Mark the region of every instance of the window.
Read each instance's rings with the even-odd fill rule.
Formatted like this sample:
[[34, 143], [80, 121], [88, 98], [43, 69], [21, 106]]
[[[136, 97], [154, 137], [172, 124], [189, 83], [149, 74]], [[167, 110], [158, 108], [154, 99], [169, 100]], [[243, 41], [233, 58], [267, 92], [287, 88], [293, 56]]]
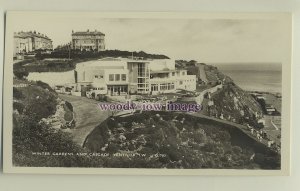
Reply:
[[152, 84], [151, 87], [151, 91], [158, 91], [158, 85], [156, 84]]
[[98, 75], [95, 75], [95, 78], [98, 78]]
[[121, 77], [122, 77], [122, 81], [126, 81], [126, 74], [122, 74]]
[[114, 74], [109, 74], [109, 81], [114, 81]]
[[171, 89], [175, 89], [175, 84], [173, 83], [171, 83], [171, 88], [170, 86]]
[[117, 86], [113, 87], [114, 91], [114, 92], [118, 92], [119, 88], [120, 87]]
[[145, 83], [146, 82], [144, 78], [138, 78], [138, 83]]
[[182, 85], [183, 83], [183, 81], [179, 81], [179, 84]]
[[115, 74], [115, 81], [120, 81], [120, 74]]
[[160, 84], [160, 90], [167, 90], [168, 88], [168, 84]]
[[175, 76], [175, 72], [172, 72], [172, 76]]
[[145, 71], [146, 73], [145, 68], [145, 63], [138, 63], [138, 75], [139, 77], [143, 77], [146, 75]]
[[166, 89], [170, 90], [174, 89], [174, 83], [168, 83], [168, 88]]
[[185, 75], [185, 71], [184, 72], [183, 70], [182, 75]]

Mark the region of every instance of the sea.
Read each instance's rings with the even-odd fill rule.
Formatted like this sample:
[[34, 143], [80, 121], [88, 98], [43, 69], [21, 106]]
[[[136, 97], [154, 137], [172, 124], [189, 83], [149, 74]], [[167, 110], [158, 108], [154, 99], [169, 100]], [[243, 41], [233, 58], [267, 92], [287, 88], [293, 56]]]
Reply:
[[247, 91], [255, 91], [275, 93], [282, 93], [282, 67], [280, 63], [237, 63], [231, 64], [227, 63], [225, 64], [219, 63], [217, 64], [210, 64], [215, 66], [223, 73], [233, 79], [234, 83], [243, 89]]

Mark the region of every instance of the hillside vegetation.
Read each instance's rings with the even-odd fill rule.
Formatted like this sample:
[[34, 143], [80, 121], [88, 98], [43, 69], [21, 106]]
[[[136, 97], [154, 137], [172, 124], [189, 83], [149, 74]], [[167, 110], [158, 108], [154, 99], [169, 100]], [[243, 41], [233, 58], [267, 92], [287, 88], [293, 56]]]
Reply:
[[122, 57], [126, 58], [134, 56], [135, 57], [139, 57], [145, 59], [170, 59], [167, 56], [158, 54], [150, 54], [143, 51], [138, 51], [140, 52], [135, 51], [131, 52], [132, 51], [113, 50], [93, 51], [84, 51], [76, 50], [60, 49], [56, 49], [50, 54], [42, 54], [40, 53], [35, 56], [40, 59], [49, 58], [69, 58], [74, 59], [78, 58], [82, 59], [89, 58], [95, 58], [100, 59], [98, 58], [113, 57]]
[[[51, 155], [54, 153], [64, 153], [68, 152], [73, 153], [82, 152], [86, 152], [86, 151], [74, 143], [70, 134], [59, 129], [53, 128], [48, 124], [45, 123], [41, 120], [52, 115], [56, 112], [56, 107], [58, 103], [58, 99], [57, 95], [47, 84], [40, 82], [35, 83], [24, 80], [15, 80], [14, 84], [18, 84], [19, 87], [14, 87], [13, 92], [13, 140], [13, 165], [18, 166], [45, 167], [55, 166], [60, 167], [83, 166], [101, 166], [102, 162], [94, 158], [85, 157], [76, 155], [60, 156]], [[66, 107], [71, 107], [70, 105], [66, 105]], [[50, 155], [44, 154], [49, 153]]]
[[[239, 168], [255, 169], [257, 168], [266, 169], [276, 169], [280, 168], [280, 156], [270, 150], [246, 135], [238, 129], [231, 126], [201, 118], [193, 117], [189, 115], [170, 112], [144, 112], [141, 114], [137, 114], [127, 117], [111, 117], [93, 130], [87, 138], [85, 142], [84, 147], [94, 152], [107, 152], [111, 154], [120, 153], [126, 156], [120, 157], [112, 157], [110, 162], [105, 167], [136, 167], [159, 168]], [[136, 153], [143, 154], [143, 156], [135, 155]]]
[[[233, 80], [229, 77], [225, 75], [216, 67], [202, 63], [198, 63], [192, 60], [190, 61], [178, 60], [180, 61], [176, 61], [176, 67], [179, 68], [187, 69], [190, 74], [197, 75], [198, 79], [200, 79], [199, 73], [200, 65], [202, 65], [207, 79], [207, 84], [201, 84], [197, 89], [201, 91], [201, 87], [209, 87], [214, 86], [221, 83], [223, 84], [223, 88], [212, 94], [206, 96], [203, 102], [204, 111], [201, 112], [206, 115], [224, 119], [230, 121], [241, 124], [248, 124], [254, 127], [261, 128], [261, 125], [257, 123], [258, 119], [262, 117], [263, 111], [261, 106], [255, 98], [235, 84]], [[210, 100], [210, 105], [207, 104]]]
[[144, 59], [170, 59], [167, 56], [158, 54], [149, 54], [145, 52], [141, 51], [137, 52], [135, 51], [133, 52], [117, 50], [94, 51], [90, 51], [70, 50], [72, 51], [62, 49], [64, 50], [55, 50], [49, 54], [43, 54], [42, 52], [38, 52], [35, 57], [18, 62], [14, 64], [14, 73], [18, 74], [26, 72], [60, 72], [69, 71], [75, 69], [77, 63], [93, 60], [95, 60], [107, 57], [114, 57], [131, 58], [132, 56]]
[[257, 120], [263, 113], [262, 109], [259, 103], [249, 94], [243, 90], [233, 83], [229, 83], [224, 85], [223, 89], [211, 97], [215, 105], [209, 108], [209, 115], [214, 116], [218, 116], [222, 115], [226, 120], [233, 121], [240, 124], [248, 124], [255, 127], [261, 126], [257, 122]]

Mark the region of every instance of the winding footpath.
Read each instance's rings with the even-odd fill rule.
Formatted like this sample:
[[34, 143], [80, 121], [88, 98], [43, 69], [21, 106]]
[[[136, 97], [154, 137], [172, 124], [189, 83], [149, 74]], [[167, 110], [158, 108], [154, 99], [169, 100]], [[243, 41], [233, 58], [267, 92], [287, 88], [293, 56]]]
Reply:
[[[99, 109], [97, 105], [97, 101], [84, 97], [80, 97], [68, 95], [60, 94], [59, 97], [64, 100], [69, 102], [73, 105], [73, 109], [75, 113], [75, 117], [76, 123], [75, 128], [70, 130], [73, 137], [74, 142], [81, 146], [82, 146], [87, 136], [91, 131], [108, 117], [112, 114], [108, 111], [103, 111]], [[250, 137], [256, 140], [255, 136], [251, 134], [251, 133], [247, 127], [243, 125], [216, 118], [207, 116], [199, 113], [188, 113], [191, 115], [197, 117], [204, 118], [212, 120], [230, 125], [240, 129], [241, 130]], [[261, 143], [267, 146], [267, 141], [262, 139]]]
[[98, 125], [108, 117], [111, 113], [108, 111], [103, 111], [98, 108], [97, 103], [100, 103], [95, 100], [89, 99], [85, 97], [81, 97], [62, 94], [58, 94], [60, 98], [71, 103], [73, 107], [73, 110], [75, 114], [75, 122], [76, 120], [75, 128], [70, 130], [71, 133], [73, 137], [74, 142], [79, 145], [82, 146], [87, 135]]

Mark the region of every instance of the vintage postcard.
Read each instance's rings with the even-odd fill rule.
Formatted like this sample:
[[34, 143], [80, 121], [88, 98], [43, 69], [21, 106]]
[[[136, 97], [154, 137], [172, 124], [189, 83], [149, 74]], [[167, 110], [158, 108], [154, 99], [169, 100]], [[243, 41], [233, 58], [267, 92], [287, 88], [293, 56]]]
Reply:
[[4, 171], [8, 173], [38, 173], [156, 175], [289, 175], [290, 162], [291, 48], [291, 13], [191, 13], [147, 12], [27, 12], [11, 11], [6, 14], [4, 82]]

